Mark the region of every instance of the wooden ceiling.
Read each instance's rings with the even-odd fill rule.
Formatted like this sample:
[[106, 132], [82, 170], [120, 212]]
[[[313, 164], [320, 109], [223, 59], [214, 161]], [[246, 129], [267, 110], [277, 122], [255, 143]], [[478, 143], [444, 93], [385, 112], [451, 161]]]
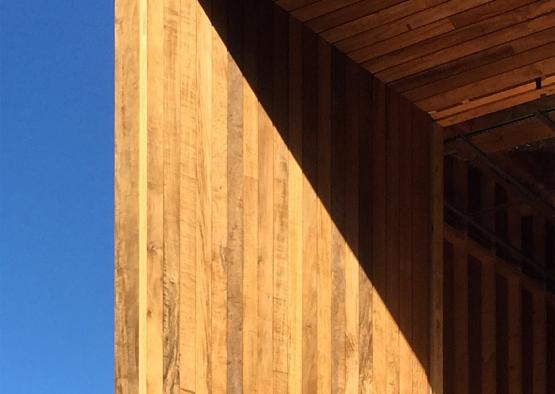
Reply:
[[543, 96], [555, 94], [555, 0], [309, 0], [276, 0], [278, 4], [360, 65], [404, 95], [444, 126], [448, 126], [536, 99]]

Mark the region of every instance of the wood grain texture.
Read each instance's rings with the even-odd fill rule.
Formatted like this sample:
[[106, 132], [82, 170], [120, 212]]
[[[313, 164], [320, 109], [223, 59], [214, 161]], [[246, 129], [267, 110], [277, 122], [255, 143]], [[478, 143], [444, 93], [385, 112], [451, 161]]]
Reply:
[[[476, 93], [462, 92], [452, 105], [462, 104], [477, 97], [488, 97], [494, 94], [517, 86], [524, 85], [536, 77], [522, 78], [515, 74], [506, 74], [519, 67], [527, 67], [545, 78], [554, 72], [541, 64], [545, 59], [553, 56], [553, 49], [547, 44], [552, 43], [552, 35], [547, 32], [555, 27], [555, 2], [551, 0], [382, 0], [317, 0], [319, 1], [296, 2], [294, 7], [287, 1], [277, 1], [288, 12], [382, 81], [403, 92], [418, 87], [420, 91], [410, 93], [420, 98], [409, 98], [420, 108], [429, 113], [440, 110], [449, 103], [441, 98], [462, 86], [489, 77], [498, 77], [508, 83], [504, 86], [499, 80], [494, 84], [476, 84]], [[507, 101], [506, 109], [509, 105], [509, 96], [488, 98], [488, 102]], [[493, 107], [483, 106], [483, 113], [495, 112], [498, 104]], [[434, 95], [438, 100], [430, 103], [421, 100]], [[469, 112], [469, 118], [480, 116]], [[428, 89], [436, 93], [426, 93]]]
[[386, 149], [386, 192], [390, 202], [386, 211], [386, 259], [387, 263], [385, 300], [390, 316], [387, 322], [387, 386], [392, 388], [390, 392], [398, 393], [400, 376], [399, 329], [398, 325], [400, 304], [399, 296], [400, 292], [400, 273], [399, 252], [401, 247], [399, 230], [400, 226], [399, 206], [400, 202], [400, 158], [399, 145], [400, 137], [399, 96], [391, 91], [387, 98], [388, 105], [387, 118], [388, 123]]
[[443, 140], [444, 130], [439, 126], [434, 124], [430, 137], [430, 184], [431, 193], [429, 205], [431, 220], [431, 228], [430, 257], [431, 261], [430, 268], [430, 278], [431, 282], [430, 291], [430, 369], [429, 373], [431, 385], [434, 389], [434, 393], [440, 394], [444, 393], [443, 382], [444, 371], [443, 366], [444, 352], [443, 345], [444, 323], [443, 319], [444, 305], [444, 274], [445, 270], [443, 262], [444, 251], [443, 232], [444, 215], [443, 211], [444, 199], [443, 195], [444, 187], [444, 169], [442, 153], [443, 149]]
[[[431, 244], [432, 212], [438, 199], [431, 199], [431, 153], [441, 160], [440, 144], [431, 151], [432, 119], [369, 74], [271, 1], [192, 0], [122, 1], [117, 4], [116, 209], [116, 393], [273, 393], [441, 392], [431, 386], [431, 366], [438, 362], [431, 326], [433, 321]], [[355, 3], [319, 0], [323, 10]], [[314, 8], [303, 11], [317, 18], [326, 15]]]
[[332, 373], [331, 386], [332, 392], [345, 393], [346, 365], [345, 328], [346, 324], [345, 299], [345, 268], [344, 264], [345, 258], [344, 240], [340, 231], [345, 225], [345, 183], [343, 175], [345, 171], [345, 93], [345, 66], [346, 60], [338, 51], [334, 50], [331, 58], [332, 94], [331, 128], [333, 131], [331, 137], [332, 156], [331, 161], [331, 208], [330, 213], [333, 218], [332, 229], [332, 295], [331, 317], [333, 322], [331, 335], [332, 363]]
[[402, 219], [399, 229], [399, 236], [403, 243], [403, 247], [399, 251], [399, 269], [400, 273], [399, 282], [400, 289], [399, 298], [399, 357], [400, 361], [399, 372], [399, 391], [403, 393], [412, 392], [414, 352], [412, 348], [413, 333], [412, 282], [413, 261], [412, 256], [413, 245], [411, 236], [412, 228], [412, 197], [411, 193], [413, 181], [411, 172], [412, 162], [411, 147], [414, 136], [412, 132], [413, 128], [412, 119], [414, 108], [406, 99], [400, 97], [400, 125], [399, 138], [407, 143], [399, 145], [399, 153], [400, 157], [399, 170], [402, 175], [399, 188], [400, 198], [399, 215]]
[[[212, 47], [214, 58], [212, 65], [213, 91], [212, 99], [213, 107], [213, 113], [211, 143], [212, 177], [211, 182], [212, 204], [211, 208], [212, 212], [211, 281], [211, 306], [210, 327], [212, 347], [211, 352], [210, 378], [212, 392], [219, 393], [227, 393], [227, 366], [228, 362], [227, 345], [227, 296], [228, 286], [226, 253], [228, 238], [228, 161], [227, 127], [228, 111], [228, 87], [227, 78], [228, 62], [227, 51], [223, 42], [216, 36], [212, 35]], [[212, 18], [217, 21], [226, 19], [226, 10], [221, 1], [214, 1], [212, 9]]]
[[139, 275], [139, 237], [140, 225], [139, 214], [140, 210], [139, 199], [139, 136], [137, 131], [141, 122], [140, 81], [139, 12], [139, 4], [135, 1], [122, 1], [117, 4], [115, 11], [115, 46], [116, 50], [115, 73], [116, 77], [115, 88], [116, 109], [115, 114], [115, 351], [116, 355], [115, 374], [115, 393], [120, 394], [139, 393], [139, 359], [141, 354], [139, 350], [140, 342], [139, 320], [142, 312], [139, 307], [141, 286]]
[[164, 30], [164, 51], [167, 55], [164, 62], [164, 116], [167, 126], [164, 130], [163, 188], [164, 192], [163, 257], [163, 337], [164, 343], [163, 386], [164, 392], [171, 393], [179, 393], [179, 340], [180, 258], [181, 223], [180, 218], [180, 199], [172, 196], [180, 196], [181, 168], [180, 119], [181, 97], [180, 93], [181, 83], [179, 39], [179, 19], [175, 17], [179, 15], [180, 7], [179, 1], [167, 2], [164, 11], [164, 23], [168, 28]]
[[360, 366], [359, 327], [359, 264], [358, 259], [359, 253], [359, 222], [360, 214], [359, 187], [360, 183], [359, 174], [361, 162], [358, 153], [360, 131], [359, 114], [361, 105], [360, 98], [357, 93], [360, 85], [363, 81], [361, 71], [354, 63], [348, 63], [346, 69], [346, 80], [345, 84], [346, 98], [345, 128], [346, 133], [345, 160], [345, 170], [347, 174], [345, 185], [345, 201], [346, 207], [344, 236], [347, 241], [345, 247], [345, 303], [346, 307], [345, 320], [345, 365], [346, 369], [345, 388], [346, 393], [355, 393], [359, 391]]
[[[288, 119], [289, 113], [289, 107], [276, 105], [273, 112], [275, 120], [273, 133], [274, 175], [273, 195], [274, 205], [274, 227], [273, 231], [274, 241], [273, 304], [273, 361], [274, 389], [275, 393], [287, 392], [288, 376], [288, 338], [289, 330], [288, 307], [288, 254], [289, 250], [288, 233], [288, 197], [289, 193], [288, 184], [289, 173], [288, 158], [289, 153], [287, 146], [289, 135]], [[287, 15], [275, 7], [274, 12], [274, 58], [284, 59], [274, 67], [273, 90], [273, 99], [275, 103], [288, 101], [289, 86], [281, 81], [287, 79], [289, 53], [288, 48], [289, 29]], [[280, 132], [276, 131], [279, 126]]]
[[196, 260], [196, 200], [197, 196], [196, 161], [197, 148], [196, 139], [196, 127], [189, 127], [183, 128], [182, 124], [196, 125], [197, 119], [198, 82], [196, 76], [196, 56], [197, 52], [196, 31], [197, 5], [194, 1], [182, 2], [181, 12], [180, 31], [183, 39], [179, 41], [179, 50], [190, 55], [181, 57], [182, 63], [180, 67], [182, 80], [180, 88], [181, 112], [179, 128], [181, 150], [180, 155], [180, 167], [181, 171], [179, 193], [180, 224], [179, 311], [179, 389], [191, 392], [195, 391], [196, 360], [195, 356], [196, 276], [195, 264]]
[[289, 332], [288, 393], [302, 393], [302, 251], [302, 190], [303, 174], [298, 162], [302, 160], [302, 51], [302, 31], [301, 24], [289, 19], [289, 38], [290, 42], [289, 55], [289, 101], [289, 153], [288, 158], [289, 172], [288, 187], [289, 191], [288, 198], [288, 221], [289, 263], [288, 274], [289, 281], [288, 288]]
[[146, 284], [146, 295], [145, 350], [146, 354], [145, 363], [146, 387], [147, 392], [163, 390], [163, 308], [164, 222], [164, 162], [158, 158], [164, 157], [164, 109], [163, 100], [165, 93], [161, 77], [163, 73], [164, 60], [163, 37], [163, 9], [148, 2], [146, 9], [146, 54], [147, 58], [146, 73], [146, 152], [146, 191], [144, 195], [146, 202], [146, 246], [146, 251], [144, 277]]
[[373, 338], [372, 345], [373, 379], [372, 386], [374, 392], [386, 392], [387, 382], [387, 354], [386, 323], [389, 316], [385, 305], [386, 293], [386, 272], [387, 265], [377, 263], [386, 261], [386, 210], [387, 206], [386, 173], [386, 86], [376, 80], [373, 87], [373, 100], [376, 104], [373, 109], [372, 119], [373, 123], [372, 144], [372, 189], [374, 190], [372, 202], [372, 243], [373, 247], [372, 282], [374, 289], [372, 293], [372, 326]]
[[332, 221], [327, 210], [331, 202], [331, 75], [331, 48], [323, 41], [319, 39], [318, 44], [318, 171], [318, 275], [318, 297], [317, 338], [318, 392], [331, 392], [332, 362], [331, 358], [332, 352], [332, 328], [333, 324], [331, 316], [332, 295], [331, 297], [332, 281], [331, 255], [332, 247]]

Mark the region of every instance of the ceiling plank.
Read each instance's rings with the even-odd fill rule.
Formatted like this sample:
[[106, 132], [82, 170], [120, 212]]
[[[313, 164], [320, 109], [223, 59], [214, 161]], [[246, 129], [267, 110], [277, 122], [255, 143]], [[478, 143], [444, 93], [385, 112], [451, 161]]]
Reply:
[[[478, 83], [487, 78], [502, 74], [521, 67], [532, 64], [530, 67], [535, 67], [535, 64], [555, 55], [555, 41], [514, 55], [495, 62], [486, 64], [478, 68], [474, 69], [437, 81], [434, 83], [407, 92], [403, 95], [410, 100], [416, 102], [423, 100], [433, 100], [435, 96], [439, 101], [444, 94], [470, 84]], [[555, 29], [552, 29], [552, 36], [548, 39], [555, 40]], [[482, 94], [486, 87], [479, 87]], [[465, 99], [470, 98], [465, 95]]]
[[[497, 38], [501, 35], [512, 35], [508, 32], [519, 25], [525, 36], [534, 32], [526, 29], [526, 23], [550, 12], [555, 11], [555, 0], [545, 0], [530, 4], [492, 18], [484, 20], [432, 39], [363, 63], [364, 67], [370, 72], [375, 73], [392, 68], [398, 65], [402, 65], [406, 67], [416, 64], [423, 59], [429, 58], [441, 52], [458, 52], [460, 45], [467, 45], [470, 40], [480, 40], [490, 34]], [[524, 35], [520, 33], [517, 37], [508, 37], [493, 46], [509, 41]], [[551, 15], [551, 21], [546, 21], [548, 27], [552, 27], [554, 22]], [[421, 66], [415, 73], [427, 69]], [[406, 75], [401, 75], [398, 79], [411, 74], [409, 71]], [[443, 60], [442, 63], [453, 60], [453, 56], [449, 60]], [[460, 57], [465, 55], [461, 53]], [[433, 64], [427, 67], [435, 66]]]
[[[489, 96], [460, 105], [444, 111], [431, 113], [432, 118], [445, 127], [450, 126], [491, 113], [532, 101], [544, 96], [555, 95], [555, 81], [551, 81], [550, 85], [546, 84], [540, 89], [536, 89], [535, 83], [527, 84], [504, 92]], [[546, 81], [551, 80], [548, 77]]]
[[553, 52], [549, 58], [500, 74], [463, 86], [445, 92], [439, 95], [427, 98], [416, 103], [420, 108], [426, 111], [436, 111], [451, 107], [467, 100], [471, 100], [485, 96], [484, 92], [492, 94], [535, 80], [537, 78], [546, 77], [555, 74], [555, 52]]
[[446, 0], [408, 0], [404, 2], [363, 16], [351, 21], [321, 32], [322, 37], [332, 43], [342, 40], [355, 34], [360, 33], [370, 28], [393, 22], [412, 14], [433, 6], [446, 2]]
[[[486, 49], [490, 47], [502, 44], [530, 34], [536, 32], [541, 31], [553, 26], [555, 18], [555, 12], [551, 12], [534, 19], [508, 27], [463, 43], [453, 48], [450, 47], [437, 52], [391, 68], [377, 73], [376, 76], [382, 80], [388, 82], [394, 81], [413, 74], [454, 60]], [[555, 10], [555, 0], [553, 5]]]
[[[386, 84], [428, 113], [441, 124], [452, 124], [555, 93], [555, 85], [551, 80], [555, 74], [555, 0], [277, 0], [276, 4], [287, 10], [290, 14]], [[545, 79], [544, 86], [536, 86], [536, 81]]]
[[441, 35], [445, 33], [471, 25], [530, 3], [537, 0], [509, 0], [505, 1], [494, 1], [458, 14], [415, 29], [383, 41], [370, 45], [364, 47], [350, 53], [349, 56], [354, 60], [360, 63], [365, 62], [396, 51]]
[[404, 33], [410, 32], [421, 27], [440, 21], [443, 26], [448, 25], [454, 28], [454, 25], [446, 18], [453, 15], [484, 4], [492, 2], [492, 0], [467, 0], [463, 2], [459, 0], [451, 0], [413, 14], [407, 16], [393, 23], [389, 23], [378, 27], [372, 27], [368, 30], [354, 35], [337, 42], [336, 46], [341, 50], [348, 53], [359, 49], [366, 46], [380, 42]]
[[339, 26], [352, 21], [356, 19], [404, 2], [406, 0], [363, 0], [337, 10], [337, 11], [323, 15], [307, 22], [307, 26], [317, 33]]
[[390, 86], [399, 92], [404, 93], [407, 98], [410, 97], [415, 100], [419, 100], [449, 89], [440, 89], [440, 85], [444, 83], [449, 84], [450, 80], [458, 78], [465, 73], [478, 75], [483, 71], [489, 73], [482, 78], [493, 75], [488, 68], [482, 67], [485, 65], [500, 70], [505, 62], [512, 56], [518, 57], [521, 53], [526, 52], [553, 42], [555, 42], [555, 27], [497, 46], [492, 47], [478, 53], [460, 58], [453, 61], [434, 68], [394, 82]]

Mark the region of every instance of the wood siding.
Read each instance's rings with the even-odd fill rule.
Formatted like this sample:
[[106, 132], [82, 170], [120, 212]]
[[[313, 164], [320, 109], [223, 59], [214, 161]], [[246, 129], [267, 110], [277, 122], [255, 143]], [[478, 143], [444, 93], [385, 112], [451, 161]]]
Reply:
[[[553, 323], [553, 313], [555, 306], [553, 295], [535, 281], [525, 276], [510, 263], [492, 254], [485, 248], [458, 231], [448, 227], [446, 234], [445, 256], [444, 343], [444, 383], [445, 393], [551, 393], [555, 385], [553, 370], [555, 331]], [[456, 276], [461, 268], [468, 272], [462, 279]]]
[[120, 0], [116, 1], [116, 393], [261, 393], [334, 392], [415, 393], [442, 392], [442, 308], [441, 130], [433, 126], [430, 117], [393, 92], [270, 1]]
[[[553, 312], [555, 305], [553, 294], [553, 283], [546, 274], [546, 269], [553, 266], [553, 256], [546, 252], [554, 241], [545, 235], [549, 227], [543, 214], [521, 204], [515, 204], [519, 196], [506, 190], [503, 185], [467, 162], [450, 156], [445, 159], [445, 200], [474, 219], [472, 224], [446, 214], [444, 260], [444, 393], [518, 393], [551, 394], [555, 388], [554, 359], [555, 328], [553, 324]], [[484, 228], [506, 243], [495, 242], [493, 237], [487, 237]], [[508, 248], [507, 243], [524, 254], [524, 259]]]

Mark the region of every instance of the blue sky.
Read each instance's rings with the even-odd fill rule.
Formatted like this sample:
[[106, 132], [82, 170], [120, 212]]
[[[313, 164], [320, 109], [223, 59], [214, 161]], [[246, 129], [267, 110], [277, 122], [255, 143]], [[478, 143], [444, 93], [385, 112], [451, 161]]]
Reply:
[[0, 393], [13, 394], [113, 393], [113, 2], [105, 0], [0, 0]]

